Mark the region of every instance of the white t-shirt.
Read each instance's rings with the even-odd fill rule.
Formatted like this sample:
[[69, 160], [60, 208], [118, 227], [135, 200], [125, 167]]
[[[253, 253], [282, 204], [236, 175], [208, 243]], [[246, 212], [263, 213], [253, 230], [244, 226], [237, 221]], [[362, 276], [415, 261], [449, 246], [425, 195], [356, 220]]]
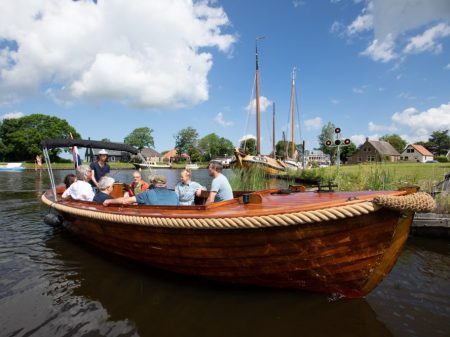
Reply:
[[95, 195], [93, 191], [92, 186], [88, 183], [84, 181], [80, 180], [78, 180], [75, 182], [67, 189], [65, 191], [62, 195], [63, 198], [67, 198], [69, 195], [72, 199], [79, 200], [88, 201], [92, 201]]

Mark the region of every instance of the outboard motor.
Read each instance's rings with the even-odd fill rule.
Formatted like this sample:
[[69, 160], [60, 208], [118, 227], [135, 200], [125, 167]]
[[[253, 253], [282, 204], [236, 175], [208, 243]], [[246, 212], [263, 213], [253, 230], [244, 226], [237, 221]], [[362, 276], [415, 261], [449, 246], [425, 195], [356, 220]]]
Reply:
[[48, 214], [44, 216], [44, 222], [48, 225], [56, 227], [56, 226], [60, 226], [63, 222], [63, 217], [60, 215], [59, 215], [52, 213], [48, 213]]

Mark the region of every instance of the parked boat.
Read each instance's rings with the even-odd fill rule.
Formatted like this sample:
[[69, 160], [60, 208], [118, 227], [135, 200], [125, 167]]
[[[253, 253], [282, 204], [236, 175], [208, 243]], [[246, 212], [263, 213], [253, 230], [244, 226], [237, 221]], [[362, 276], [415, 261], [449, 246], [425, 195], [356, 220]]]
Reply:
[[25, 169], [26, 168], [22, 166], [22, 163], [8, 163], [4, 164], [0, 164], [0, 171], [24, 171]]
[[147, 162], [139, 163], [133, 163], [136, 169], [165, 169], [170, 168], [172, 167], [170, 163], [159, 162], [151, 161], [145, 161]]
[[192, 164], [186, 164], [185, 169], [191, 170], [195, 170], [199, 169], [199, 168], [198, 164], [194, 163], [190, 163]]
[[261, 146], [260, 123], [260, 99], [259, 76], [258, 51], [256, 44], [256, 58], [255, 81], [255, 95], [256, 117], [256, 155], [248, 154], [245, 149], [236, 148], [234, 152], [235, 159], [229, 163], [231, 167], [243, 168], [245, 169], [258, 167], [265, 171], [268, 175], [276, 175], [286, 171], [286, 165], [280, 160], [261, 154]]
[[[414, 191], [308, 192], [301, 186], [293, 186], [288, 190], [273, 189], [250, 193], [235, 192], [235, 199], [207, 205], [202, 204], [208, 195], [207, 191], [191, 206], [150, 206], [134, 205], [105, 207], [101, 204], [61, 199], [64, 187], [58, 188], [53, 184], [51, 189], [42, 195], [42, 201], [59, 214], [54, 223], [60, 220], [65, 228], [82, 240], [104, 251], [139, 261], [155, 267], [179, 273], [203, 277], [223, 282], [308, 290], [329, 293], [338, 293], [348, 297], [362, 297], [378, 285], [393, 267], [408, 236], [409, 230], [415, 211], [428, 212], [434, 207], [434, 200], [427, 193], [413, 193]], [[45, 155], [54, 146], [52, 141], [43, 142]]]

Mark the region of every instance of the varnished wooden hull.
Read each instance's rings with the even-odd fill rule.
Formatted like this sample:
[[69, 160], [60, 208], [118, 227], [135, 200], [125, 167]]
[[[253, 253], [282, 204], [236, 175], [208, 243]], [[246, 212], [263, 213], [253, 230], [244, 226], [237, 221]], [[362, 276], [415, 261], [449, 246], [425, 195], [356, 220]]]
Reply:
[[[393, 267], [408, 235], [413, 213], [401, 214], [397, 211], [381, 209], [372, 213], [343, 219], [278, 227], [237, 229], [168, 228], [144, 225], [117, 223], [113, 221], [96, 220], [60, 211], [66, 228], [81, 239], [103, 250], [174, 272], [204, 277], [224, 282], [247, 284], [285, 288], [292, 288], [331, 293], [339, 293], [349, 297], [361, 297], [371, 291]], [[116, 211], [124, 213], [129, 212], [129, 208]]]

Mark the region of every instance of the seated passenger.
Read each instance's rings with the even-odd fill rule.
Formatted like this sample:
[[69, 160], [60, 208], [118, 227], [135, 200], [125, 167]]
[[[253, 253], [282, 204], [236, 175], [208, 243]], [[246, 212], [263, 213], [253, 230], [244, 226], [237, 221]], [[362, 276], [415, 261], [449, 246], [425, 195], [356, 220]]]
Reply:
[[202, 189], [206, 189], [198, 183], [191, 181], [191, 170], [186, 169], [181, 172], [180, 176], [181, 180], [175, 187], [175, 192], [178, 196], [180, 205], [194, 205], [195, 195], [200, 196]]
[[62, 195], [63, 200], [69, 197], [75, 200], [92, 201], [94, 197], [94, 193], [92, 187], [89, 183], [92, 175], [92, 171], [90, 167], [86, 165], [80, 165], [76, 170], [77, 181], [71, 184], [68, 189], [66, 189]]
[[111, 204], [129, 204], [137, 202], [138, 204], [149, 205], [179, 205], [177, 194], [173, 191], [167, 189], [166, 186], [167, 182], [166, 177], [162, 176], [154, 176], [153, 182], [154, 188], [146, 190], [146, 191], [136, 196], [128, 197], [123, 197], [115, 199], [109, 199], [104, 201], [103, 205], [107, 206]]
[[98, 190], [99, 190], [95, 195], [93, 201], [99, 203], [103, 203], [105, 200], [112, 199], [112, 198], [111, 194], [113, 190], [113, 186], [115, 181], [114, 178], [107, 176], [103, 176], [98, 183]]
[[227, 178], [221, 173], [223, 168], [222, 164], [215, 161], [211, 161], [208, 166], [209, 174], [213, 178], [211, 185], [210, 193], [208, 198], [205, 204], [210, 204], [216, 202], [233, 199], [233, 194], [232, 189], [229, 183]]
[[70, 185], [72, 185], [77, 179], [76, 175], [72, 174], [68, 174], [64, 179], [64, 182], [66, 189], [70, 187]]
[[128, 195], [131, 196], [135, 196], [141, 193], [146, 191], [149, 187], [149, 184], [143, 180], [142, 179], [141, 173], [138, 171], [134, 171], [133, 174], [133, 182], [127, 186]]

